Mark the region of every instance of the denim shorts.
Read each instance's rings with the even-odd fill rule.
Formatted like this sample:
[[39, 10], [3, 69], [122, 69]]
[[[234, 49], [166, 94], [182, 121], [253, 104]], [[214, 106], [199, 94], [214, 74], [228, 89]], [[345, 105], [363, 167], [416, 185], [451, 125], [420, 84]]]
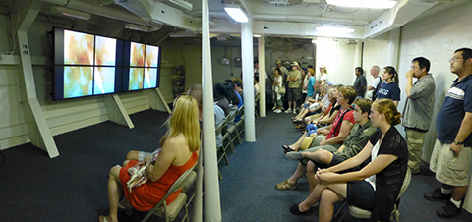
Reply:
[[370, 184], [364, 180], [360, 180], [362, 181], [352, 181], [347, 183], [347, 196], [346, 198], [350, 205], [351, 205], [367, 210], [372, 211], [374, 207], [375, 199], [375, 191], [371, 184]]

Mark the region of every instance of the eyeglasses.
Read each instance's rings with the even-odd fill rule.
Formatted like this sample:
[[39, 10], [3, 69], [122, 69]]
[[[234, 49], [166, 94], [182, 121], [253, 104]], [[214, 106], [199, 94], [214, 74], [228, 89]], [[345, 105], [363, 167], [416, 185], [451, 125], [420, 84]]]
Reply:
[[463, 58], [454, 58], [454, 57], [450, 59], [449, 62], [450, 63], [454, 63]]

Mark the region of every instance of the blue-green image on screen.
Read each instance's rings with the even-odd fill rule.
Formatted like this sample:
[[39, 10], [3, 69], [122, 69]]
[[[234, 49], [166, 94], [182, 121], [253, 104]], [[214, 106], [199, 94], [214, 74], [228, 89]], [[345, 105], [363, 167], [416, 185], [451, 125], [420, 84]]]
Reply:
[[83, 96], [92, 95], [92, 67], [84, 67], [68, 66], [64, 66], [64, 98], [68, 98], [79, 97]]
[[154, 88], [156, 87], [157, 77], [157, 68], [146, 68], [145, 71], [145, 75], [144, 88]]
[[129, 90], [134, 90], [143, 89], [144, 72], [144, 68], [130, 68], [129, 77]]
[[115, 81], [115, 68], [113, 67], [95, 67], [94, 70], [94, 95], [110, 93], [114, 93]]

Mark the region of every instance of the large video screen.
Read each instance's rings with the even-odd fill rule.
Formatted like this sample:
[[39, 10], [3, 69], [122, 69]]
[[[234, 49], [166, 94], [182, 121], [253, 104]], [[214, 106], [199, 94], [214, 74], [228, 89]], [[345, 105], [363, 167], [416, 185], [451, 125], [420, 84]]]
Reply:
[[58, 28], [54, 28], [54, 63], [55, 65], [53, 99], [58, 100], [136, 90], [158, 87], [160, 63], [160, 47], [102, 36]]
[[[158, 86], [159, 75], [160, 53], [160, 47], [154, 46], [133, 42], [125, 42], [124, 50], [125, 52], [125, 66], [130, 66], [123, 71], [129, 75], [124, 76], [123, 83], [123, 90], [128, 91], [159, 87]], [[129, 54], [127, 53], [129, 50]]]

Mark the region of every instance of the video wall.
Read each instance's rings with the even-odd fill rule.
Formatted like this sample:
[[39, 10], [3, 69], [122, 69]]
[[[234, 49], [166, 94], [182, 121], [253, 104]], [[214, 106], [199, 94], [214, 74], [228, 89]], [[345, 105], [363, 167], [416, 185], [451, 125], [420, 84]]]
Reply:
[[53, 99], [57, 100], [113, 93], [159, 87], [160, 58], [161, 49], [157, 46], [134, 42], [58, 28], [54, 28], [54, 58], [55, 70], [54, 74]]

